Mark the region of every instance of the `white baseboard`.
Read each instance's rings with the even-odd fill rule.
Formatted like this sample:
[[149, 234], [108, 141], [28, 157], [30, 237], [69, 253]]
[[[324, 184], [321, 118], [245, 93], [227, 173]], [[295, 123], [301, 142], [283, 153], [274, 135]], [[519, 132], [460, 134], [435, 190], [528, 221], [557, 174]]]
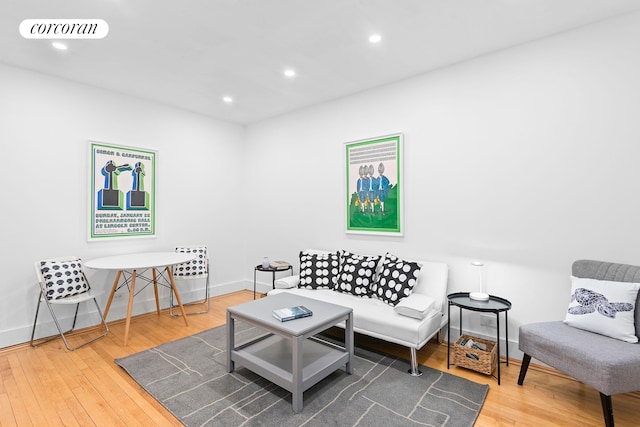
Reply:
[[[26, 343], [30, 341], [33, 324], [29, 324], [15, 329], [0, 331], [0, 348]], [[43, 302], [40, 308], [35, 337], [36, 339], [55, 335], [59, 333], [46, 306]], [[137, 315], [152, 312], [156, 310], [154, 293], [150, 287], [133, 299], [132, 315]], [[75, 329], [80, 329], [99, 324], [100, 322], [95, 306], [90, 302], [81, 304]], [[116, 294], [107, 317], [107, 322], [124, 319], [127, 311], [127, 295], [126, 290], [121, 290]], [[212, 286], [210, 290], [210, 296], [218, 296], [242, 290], [253, 290], [253, 283], [248, 281], [242, 281]], [[204, 287], [201, 283], [199, 288], [185, 289], [186, 285], [180, 289], [180, 295], [183, 303], [195, 301], [202, 299], [206, 293]], [[65, 331], [71, 327], [75, 307], [56, 307], [56, 315]], [[169, 290], [161, 287], [159, 291], [160, 309], [169, 308]], [[97, 296], [100, 308], [103, 312], [108, 295], [104, 293]]]
[[[0, 332], [0, 348], [29, 342], [32, 325], [26, 325], [20, 328]], [[36, 333], [36, 338], [59, 334], [46, 306], [42, 305], [40, 311]], [[253, 281], [239, 281], [224, 284], [212, 285], [209, 294], [213, 297], [244, 290], [253, 291]], [[145, 292], [135, 297], [132, 312], [134, 316], [155, 311], [155, 298], [152, 292]], [[126, 318], [127, 304], [126, 291], [120, 295], [116, 294], [109, 312], [107, 322]], [[99, 324], [99, 319], [94, 306], [90, 305], [87, 312], [85, 308], [81, 308], [78, 316], [77, 329]], [[198, 282], [199, 287], [189, 289], [187, 285], [181, 286], [180, 293], [183, 304], [204, 298], [204, 286]], [[509, 359], [522, 360], [523, 354], [518, 348], [518, 341], [509, 341]], [[159, 297], [161, 310], [169, 307], [169, 298], [168, 289], [161, 288]], [[63, 327], [70, 327], [73, 317], [73, 311], [68, 309], [68, 314], [57, 315]], [[467, 330], [463, 333], [489, 340], [496, 340], [495, 335], [491, 336], [474, 331]], [[266, 293], [272, 289], [272, 284], [256, 283], [256, 293]], [[104, 311], [107, 295], [103, 294], [98, 297], [100, 308]], [[505, 339], [501, 337], [500, 347], [502, 356], [506, 355]], [[458, 336], [458, 327], [452, 327], [451, 331], [455, 341]], [[446, 340], [446, 326], [443, 330], [443, 335]]]

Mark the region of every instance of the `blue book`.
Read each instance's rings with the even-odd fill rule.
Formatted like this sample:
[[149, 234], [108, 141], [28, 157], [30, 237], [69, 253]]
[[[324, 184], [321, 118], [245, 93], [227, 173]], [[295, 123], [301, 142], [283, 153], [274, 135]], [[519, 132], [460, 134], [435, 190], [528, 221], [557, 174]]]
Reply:
[[296, 306], [292, 307], [278, 309], [273, 311], [273, 316], [277, 319], [284, 322], [285, 321], [311, 316], [313, 314], [312, 311], [303, 306]]

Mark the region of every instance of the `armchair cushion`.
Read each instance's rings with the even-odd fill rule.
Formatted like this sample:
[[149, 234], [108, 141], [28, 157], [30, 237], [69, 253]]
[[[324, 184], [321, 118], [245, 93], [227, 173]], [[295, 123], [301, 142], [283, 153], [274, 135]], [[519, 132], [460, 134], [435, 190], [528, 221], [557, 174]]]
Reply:
[[631, 343], [638, 343], [635, 328], [635, 308], [640, 283], [599, 280], [587, 278], [580, 278], [572, 276], [571, 301], [564, 321], [567, 325]]
[[561, 321], [552, 321], [519, 326], [519, 347], [522, 352], [551, 366], [567, 374], [607, 395], [635, 391], [639, 389], [640, 369], [640, 344], [631, 344], [601, 335], [570, 327]]

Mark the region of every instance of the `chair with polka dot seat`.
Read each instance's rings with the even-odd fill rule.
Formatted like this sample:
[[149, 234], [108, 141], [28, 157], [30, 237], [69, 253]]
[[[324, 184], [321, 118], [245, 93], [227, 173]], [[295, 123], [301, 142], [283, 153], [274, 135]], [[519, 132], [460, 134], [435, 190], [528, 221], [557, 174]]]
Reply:
[[[44, 301], [50, 312], [54, 322], [68, 350], [73, 351], [106, 335], [109, 331], [100, 308], [82, 268], [82, 260], [72, 255], [67, 257], [36, 261], [35, 268], [40, 289], [30, 343], [33, 348], [58, 337], [56, 335], [45, 338], [35, 339], [35, 334], [39, 311], [42, 302]], [[93, 317], [97, 314], [104, 332], [74, 347], [69, 344], [66, 335], [75, 329], [80, 303], [92, 301], [94, 302], [97, 313], [90, 313], [87, 317]], [[54, 308], [54, 306], [75, 305], [75, 312], [71, 328], [64, 332]], [[64, 309], [58, 308], [60, 312]]]
[[[209, 312], [210, 306], [210, 282], [209, 259], [207, 251], [207, 246], [201, 245], [195, 246], [180, 246], [176, 247], [175, 251], [181, 253], [187, 253], [194, 254], [196, 257], [191, 261], [173, 266], [172, 271], [172, 275], [176, 281], [184, 280], [205, 279], [205, 294], [204, 299], [199, 300], [183, 304], [183, 306], [196, 305], [202, 305], [206, 304], [206, 309], [199, 311], [188, 311], [186, 315], [197, 314], [201, 314]], [[180, 316], [180, 314], [174, 314], [173, 309], [178, 306], [173, 305], [173, 291], [170, 295], [170, 303], [169, 310], [171, 316]]]

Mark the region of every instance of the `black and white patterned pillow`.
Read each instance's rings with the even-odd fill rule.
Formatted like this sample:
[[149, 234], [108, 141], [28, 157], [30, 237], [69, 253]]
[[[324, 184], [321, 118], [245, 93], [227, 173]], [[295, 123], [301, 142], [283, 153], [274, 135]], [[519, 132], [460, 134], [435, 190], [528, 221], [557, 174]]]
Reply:
[[187, 253], [196, 255], [196, 258], [186, 263], [177, 264], [173, 269], [173, 275], [181, 278], [197, 276], [203, 276], [208, 273], [207, 264], [207, 246], [203, 246], [199, 247], [176, 247], [176, 253]]
[[379, 256], [368, 256], [351, 253], [347, 251], [343, 251], [341, 255], [340, 272], [337, 283], [334, 289], [339, 292], [348, 293], [358, 296], [365, 297], [369, 296], [370, 292], [370, 285], [374, 282], [376, 267], [381, 257]]
[[377, 281], [372, 285], [371, 289], [373, 297], [381, 300], [390, 305], [394, 306], [399, 303], [402, 299], [410, 295], [417, 281], [422, 264], [403, 260], [387, 252], [385, 256], [380, 274]]
[[40, 270], [44, 279], [44, 283], [46, 292], [46, 298], [50, 300], [58, 299], [86, 292], [89, 288], [82, 270], [82, 263], [80, 259], [66, 261], [44, 261], [40, 262]]
[[301, 251], [299, 256], [300, 260], [300, 279], [299, 288], [313, 289], [326, 288], [334, 288], [339, 270], [339, 256], [337, 252], [333, 253], [310, 253], [305, 251]]

